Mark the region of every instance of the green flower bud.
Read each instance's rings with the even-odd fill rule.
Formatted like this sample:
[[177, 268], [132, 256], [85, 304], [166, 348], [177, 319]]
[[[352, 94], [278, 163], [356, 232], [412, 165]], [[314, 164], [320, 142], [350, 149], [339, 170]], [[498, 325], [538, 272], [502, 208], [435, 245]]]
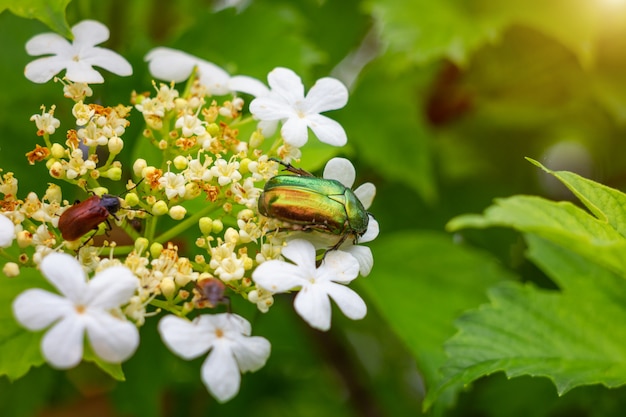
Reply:
[[157, 242], [154, 242], [150, 247], [150, 253], [153, 259], [154, 257], [154, 259], [158, 258], [163, 250], [163, 245]]
[[152, 207], [152, 214], [156, 216], [161, 216], [167, 214], [169, 210], [166, 202], [162, 200], [158, 200]]

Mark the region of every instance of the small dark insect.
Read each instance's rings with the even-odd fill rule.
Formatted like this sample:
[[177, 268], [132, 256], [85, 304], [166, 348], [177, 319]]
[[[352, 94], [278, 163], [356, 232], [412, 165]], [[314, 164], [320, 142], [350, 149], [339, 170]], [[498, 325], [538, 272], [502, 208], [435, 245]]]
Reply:
[[196, 283], [196, 289], [200, 296], [196, 303], [200, 308], [214, 308], [221, 304], [227, 305], [228, 310], [230, 313], [230, 299], [224, 295], [225, 290], [225, 286], [223, 282], [216, 278], [206, 278]]
[[[109, 216], [119, 220], [115, 215], [121, 208], [121, 200], [119, 196], [108, 194], [101, 196], [94, 195], [83, 201], [76, 203], [62, 213], [59, 219], [58, 226], [62, 236], [65, 240], [72, 241], [76, 240], [93, 230], [97, 231], [98, 227], [102, 222], [106, 222], [108, 231], [112, 228], [109, 220]], [[127, 192], [138, 186], [138, 182], [134, 187], [127, 191]]]

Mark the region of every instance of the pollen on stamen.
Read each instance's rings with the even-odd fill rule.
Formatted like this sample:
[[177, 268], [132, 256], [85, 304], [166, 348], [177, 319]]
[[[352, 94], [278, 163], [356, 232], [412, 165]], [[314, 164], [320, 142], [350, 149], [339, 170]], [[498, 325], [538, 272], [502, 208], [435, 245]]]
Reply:
[[87, 308], [83, 305], [77, 305], [76, 307], [75, 305], [75, 309], [79, 315], [85, 313], [86, 309]]
[[224, 336], [224, 333], [222, 329], [216, 329], [215, 331], [216, 337], [220, 338]]

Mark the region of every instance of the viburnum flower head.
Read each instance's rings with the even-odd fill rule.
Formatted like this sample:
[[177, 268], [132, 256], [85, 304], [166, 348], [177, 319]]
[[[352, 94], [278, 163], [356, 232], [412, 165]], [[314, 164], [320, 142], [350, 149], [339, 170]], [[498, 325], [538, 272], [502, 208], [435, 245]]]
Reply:
[[102, 75], [92, 67], [97, 66], [121, 76], [128, 76], [132, 74], [132, 68], [128, 61], [112, 50], [95, 46], [109, 39], [110, 34], [108, 28], [100, 22], [89, 20], [84, 20], [72, 27], [73, 41], [71, 42], [56, 33], [45, 33], [34, 36], [26, 44], [26, 52], [31, 56], [52, 55], [37, 59], [27, 64], [24, 71], [26, 78], [36, 83], [46, 83], [62, 70], [66, 70], [65, 78], [74, 82], [91, 84], [104, 82]]
[[301, 147], [308, 141], [308, 128], [312, 130], [320, 141], [335, 146], [342, 146], [346, 144], [347, 140], [346, 132], [338, 122], [320, 114], [326, 111], [339, 109], [345, 106], [348, 100], [348, 90], [339, 80], [328, 77], [318, 80], [305, 97], [303, 84], [300, 77], [290, 69], [278, 67], [271, 71], [268, 75], [268, 81], [270, 88], [270, 93], [256, 98], [250, 103], [250, 112], [261, 121], [282, 121], [281, 135], [287, 144], [296, 147]]
[[107, 362], [117, 363], [128, 359], [135, 351], [139, 342], [139, 334], [135, 325], [124, 318], [118, 307], [128, 303], [138, 287], [138, 278], [125, 266], [112, 266], [98, 273], [89, 281], [80, 263], [70, 255], [56, 252], [44, 257], [40, 264], [41, 273], [62, 295], [55, 294], [41, 289], [29, 289], [20, 294], [13, 302], [14, 316], [21, 325], [32, 331], [37, 331], [51, 326], [42, 339], [41, 347], [44, 358], [54, 367], [64, 369], [77, 365], [82, 360], [85, 332], [95, 354]]
[[273, 293], [280, 293], [299, 290], [294, 301], [294, 306], [297, 313], [314, 328], [321, 330], [329, 330], [331, 323], [331, 308], [330, 299], [331, 297], [345, 315], [354, 320], [363, 318], [367, 311], [366, 305], [357, 293], [345, 285], [349, 283], [357, 277], [359, 272], [359, 263], [353, 256], [346, 252], [337, 250], [327, 252], [320, 266], [316, 267], [316, 250], [313, 244], [303, 239], [296, 239], [291, 241], [283, 248], [282, 255], [292, 261], [269, 260], [259, 265], [252, 275], [253, 279], [258, 286]]
[[241, 372], [253, 372], [264, 366], [270, 354], [271, 346], [267, 339], [257, 336], [251, 336], [251, 327], [249, 322], [235, 314], [203, 314], [191, 321], [172, 315], [165, 316], [159, 323], [158, 328], [164, 343], [175, 353], [184, 359], [190, 360], [209, 352], [208, 356], [201, 367], [201, 376], [204, 383], [213, 396], [221, 402], [228, 401], [238, 393], [241, 379]]

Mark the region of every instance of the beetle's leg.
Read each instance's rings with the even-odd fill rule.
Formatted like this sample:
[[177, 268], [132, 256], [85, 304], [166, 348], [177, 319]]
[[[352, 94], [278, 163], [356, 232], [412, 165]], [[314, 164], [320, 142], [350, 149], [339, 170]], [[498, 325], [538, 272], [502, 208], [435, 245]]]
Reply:
[[291, 172], [297, 175], [302, 176], [309, 177], [313, 177], [315, 176], [311, 173], [303, 169], [294, 167], [294, 166], [289, 163], [280, 160], [276, 158], [270, 158], [268, 159], [276, 162], [283, 166], [285, 171]]
[[[113, 229], [111, 224], [108, 218], [105, 220], [106, 226], [106, 234], [108, 238], [109, 234], [112, 230]], [[111, 214], [116, 220], [120, 220], [112, 214]]]
[[96, 234], [97, 234], [98, 230], [97, 228], [96, 228], [91, 235], [90, 235], [88, 239], [83, 242], [78, 248], [77, 252], [91, 241], [92, 241]]
[[325, 258], [328, 253], [335, 250], [338, 250], [345, 241], [350, 233], [344, 233], [337, 242], [336, 244], [326, 250], [320, 259], [316, 262], [316, 267], [318, 267], [321, 265]]

